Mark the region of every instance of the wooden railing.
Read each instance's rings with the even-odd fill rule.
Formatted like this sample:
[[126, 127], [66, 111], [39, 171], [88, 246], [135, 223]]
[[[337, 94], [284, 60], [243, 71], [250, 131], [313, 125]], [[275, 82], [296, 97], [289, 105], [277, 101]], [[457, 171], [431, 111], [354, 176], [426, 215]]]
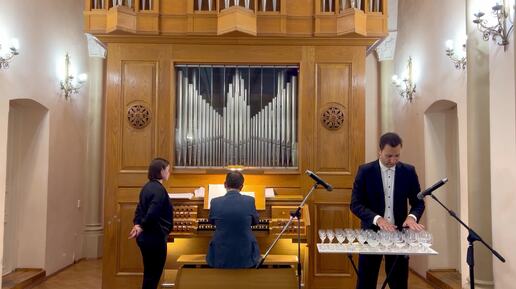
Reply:
[[149, 0], [85, 0], [85, 31], [94, 34], [119, 33], [183, 35], [193, 34], [198, 35], [221, 35], [235, 31], [241, 33], [256, 36], [323, 36], [336, 36], [351, 35], [373, 37], [384, 37], [387, 33], [387, 0], [241, 0], [175, 0], [171, 1]]

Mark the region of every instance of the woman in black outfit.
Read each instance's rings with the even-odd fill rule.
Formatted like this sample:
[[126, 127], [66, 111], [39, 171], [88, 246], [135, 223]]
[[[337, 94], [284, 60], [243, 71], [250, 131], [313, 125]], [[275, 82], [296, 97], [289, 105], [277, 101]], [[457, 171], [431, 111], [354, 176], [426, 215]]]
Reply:
[[157, 289], [165, 263], [167, 254], [167, 239], [172, 227], [173, 220], [172, 209], [168, 194], [162, 182], [168, 179], [170, 174], [169, 169], [169, 162], [161, 158], [156, 158], [150, 163], [148, 171], [148, 177], [149, 181], [143, 186], [139, 196], [139, 202], [135, 212], [135, 216], [133, 221], [134, 225], [129, 235], [129, 239], [136, 238], [139, 247], [143, 258], [144, 273], [142, 289]]

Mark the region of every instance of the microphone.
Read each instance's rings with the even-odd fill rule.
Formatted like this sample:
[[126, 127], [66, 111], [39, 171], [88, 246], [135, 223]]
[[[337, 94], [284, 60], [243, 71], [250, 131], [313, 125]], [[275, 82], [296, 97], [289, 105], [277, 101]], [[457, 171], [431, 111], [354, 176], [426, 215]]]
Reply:
[[327, 191], [331, 191], [333, 190], [332, 186], [323, 180], [318, 176], [316, 174], [309, 170], [305, 170], [307, 171], [305, 173], [314, 180], [316, 181], [316, 183], [324, 187]]
[[418, 199], [423, 200], [425, 196], [429, 195], [434, 191], [444, 185], [448, 180], [448, 178], [443, 178], [433, 185], [425, 190], [418, 193], [417, 196]]

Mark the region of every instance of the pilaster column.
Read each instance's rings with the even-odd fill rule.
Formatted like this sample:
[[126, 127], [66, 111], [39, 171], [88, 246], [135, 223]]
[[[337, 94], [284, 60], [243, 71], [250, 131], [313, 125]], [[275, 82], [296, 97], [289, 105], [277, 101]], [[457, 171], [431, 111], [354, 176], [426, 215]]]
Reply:
[[103, 182], [103, 120], [103, 106], [104, 74], [106, 50], [100, 42], [92, 35], [86, 34], [88, 40], [89, 60], [89, 103], [88, 110], [87, 139], [86, 176], [85, 204], [84, 253], [84, 258], [98, 258], [102, 256], [103, 238], [102, 212]]
[[516, 171], [516, 61], [514, 42], [516, 34], [513, 30], [509, 38], [509, 43], [506, 50], [489, 39], [489, 73], [490, 87], [489, 103], [490, 109], [490, 141], [491, 187], [492, 233], [492, 246], [506, 258], [506, 263], [502, 263], [497, 258], [492, 257], [493, 262], [494, 282], [496, 288], [514, 288], [514, 282], [516, 274], [516, 231], [510, 227], [516, 218], [516, 199], [515, 195]]
[[[466, 27], [468, 39], [467, 44], [467, 55], [468, 59], [467, 68], [467, 116], [468, 170], [468, 199], [469, 225], [483, 237], [490, 244], [492, 239], [491, 226], [491, 181], [490, 154], [490, 145], [489, 141], [490, 135], [489, 120], [490, 116], [489, 95], [490, 84], [489, 57], [489, 44], [482, 39], [482, 35], [472, 21], [476, 18], [472, 15], [478, 11], [478, 0], [468, 0], [466, 10]], [[479, 243], [475, 245], [475, 274], [476, 288], [494, 288], [492, 258], [489, 251]], [[462, 271], [463, 279], [469, 283], [469, 271]], [[465, 247], [468, 244], [460, 244]]]

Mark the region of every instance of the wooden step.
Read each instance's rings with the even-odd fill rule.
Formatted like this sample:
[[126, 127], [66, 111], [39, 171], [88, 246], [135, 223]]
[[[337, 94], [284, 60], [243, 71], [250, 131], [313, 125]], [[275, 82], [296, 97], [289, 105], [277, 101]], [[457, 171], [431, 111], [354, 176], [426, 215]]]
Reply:
[[38, 269], [20, 268], [2, 277], [2, 289], [21, 289], [34, 287], [40, 283], [45, 279], [46, 273], [43, 269]]
[[443, 289], [461, 289], [461, 274], [457, 270], [453, 269], [441, 269], [437, 270], [428, 270], [426, 276], [428, 281], [434, 288]]
[[163, 282], [161, 287], [162, 289], [169, 288], [175, 288], [175, 283], [178, 270], [169, 269], [165, 269], [164, 271], [164, 275]]

